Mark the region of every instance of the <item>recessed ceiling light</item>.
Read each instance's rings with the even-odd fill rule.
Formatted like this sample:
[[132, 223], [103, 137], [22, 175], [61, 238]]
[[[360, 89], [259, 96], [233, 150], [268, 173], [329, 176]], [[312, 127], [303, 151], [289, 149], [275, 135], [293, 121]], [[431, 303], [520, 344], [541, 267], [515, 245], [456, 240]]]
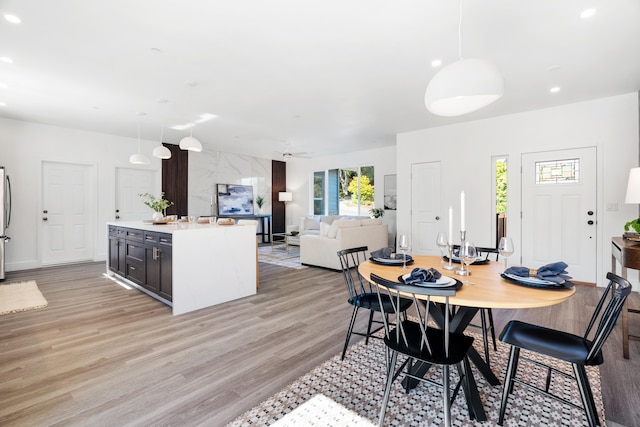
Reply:
[[157, 100], [157, 103], [162, 104], [166, 104], [170, 101], [167, 99], [162, 98]]
[[19, 24], [22, 22], [21, 20], [18, 16], [10, 14], [4, 14], [4, 16], [5, 20], [11, 23], [18, 24]]
[[152, 53], [159, 54], [163, 52], [160, 49], [156, 48], [152, 48], [150, 49]]
[[12, 58], [4, 56], [2, 57], [0, 57], [0, 62], [2, 62], [8, 64], [12, 64], [14, 62]]
[[559, 92], [561, 88], [559, 86], [555, 86], [549, 89], [550, 93], [557, 93]]
[[590, 9], [585, 9], [585, 10], [581, 12], [580, 16], [582, 19], [586, 19], [592, 17], [596, 14], [597, 10], [596, 8], [588, 8]]
[[440, 59], [436, 59], [432, 61], [431, 64], [432, 67], [435, 68], [440, 67], [438, 66], [442, 65], [442, 61]]
[[558, 65], [552, 65], [554, 66], [550, 66], [547, 70], [549, 72], [555, 72], [560, 71], [561, 67]]

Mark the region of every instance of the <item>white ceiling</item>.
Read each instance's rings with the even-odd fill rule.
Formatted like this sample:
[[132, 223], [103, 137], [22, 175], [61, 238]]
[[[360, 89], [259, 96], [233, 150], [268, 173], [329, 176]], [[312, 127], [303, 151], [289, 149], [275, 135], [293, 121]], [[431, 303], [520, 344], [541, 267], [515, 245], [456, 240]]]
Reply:
[[[459, 2], [452, 0], [346, 0], [0, 0], [0, 12], [18, 15], [23, 23], [15, 25], [0, 18], [0, 55], [13, 58], [14, 64], [0, 63], [0, 96], [2, 117], [135, 137], [139, 119], [143, 139], [159, 140], [161, 127], [189, 123], [203, 113], [217, 114], [219, 118], [195, 126], [193, 133], [209, 149], [273, 158], [289, 143], [292, 150], [317, 156], [395, 144], [395, 133], [640, 91], [640, 2], [631, 0], [464, 0], [462, 56], [489, 59], [502, 71], [505, 79], [505, 97], [485, 109], [459, 118], [439, 118], [426, 111], [423, 101], [425, 87], [436, 71], [429, 63], [439, 57], [445, 65], [458, 59]], [[164, 130], [165, 142], [176, 143], [189, 131]], [[597, 15], [585, 20], [578, 16], [585, 8], [597, 6]], [[562, 88], [556, 95], [548, 92], [555, 84]], [[146, 112], [140, 120], [136, 112]]]

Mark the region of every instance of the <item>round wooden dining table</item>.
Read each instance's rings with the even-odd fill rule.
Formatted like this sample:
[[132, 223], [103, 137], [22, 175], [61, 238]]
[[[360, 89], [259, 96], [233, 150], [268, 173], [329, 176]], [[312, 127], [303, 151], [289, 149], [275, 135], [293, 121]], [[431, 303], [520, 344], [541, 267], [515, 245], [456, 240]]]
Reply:
[[[575, 288], [551, 289], [526, 287], [503, 279], [500, 275], [504, 270], [504, 264], [493, 261], [484, 262], [480, 265], [471, 265], [469, 276], [460, 276], [449, 270], [445, 270], [441, 262], [442, 258], [437, 256], [426, 256], [414, 255], [412, 264], [405, 269], [401, 266], [377, 264], [370, 260], [359, 264], [358, 271], [368, 282], [372, 273], [387, 280], [398, 281], [401, 276], [410, 272], [414, 268], [434, 268], [444, 275], [454, 278], [464, 283], [454, 296], [449, 297], [449, 303], [458, 307], [450, 321], [450, 331], [457, 333], [463, 333], [474, 317], [481, 308], [490, 308], [519, 309], [551, 306], [565, 301], [575, 293]], [[475, 381], [471, 373], [467, 400], [470, 418], [485, 422], [486, 417]], [[491, 385], [500, 385], [500, 382], [481, 355], [472, 347], [468, 354], [469, 358]], [[430, 313], [438, 325], [444, 325], [443, 311], [435, 304], [446, 302], [444, 297], [431, 296]], [[424, 364], [416, 367], [414, 374], [423, 376], [431, 366]], [[408, 380], [409, 387], [417, 385], [417, 380]], [[468, 280], [471, 284], [465, 284]]]

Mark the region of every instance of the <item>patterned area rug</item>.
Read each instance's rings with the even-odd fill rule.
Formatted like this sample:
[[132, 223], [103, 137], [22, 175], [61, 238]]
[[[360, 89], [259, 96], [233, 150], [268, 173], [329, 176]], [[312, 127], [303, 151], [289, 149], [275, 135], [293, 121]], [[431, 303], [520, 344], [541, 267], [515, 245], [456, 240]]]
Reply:
[[[233, 421], [229, 426], [269, 426], [315, 395], [322, 394], [360, 415], [376, 423], [384, 388], [385, 367], [384, 358], [385, 347], [381, 340], [372, 340], [366, 347], [363, 342], [350, 347], [344, 361], [337, 355], [297, 380], [288, 387]], [[531, 391], [516, 383], [506, 414], [504, 426], [575, 426], [588, 425], [583, 411]], [[397, 379], [393, 385], [384, 425], [389, 426], [427, 426], [443, 424], [441, 393], [438, 387], [423, 383], [408, 394], [401, 388], [401, 380]], [[502, 386], [490, 386], [474, 367], [474, 373], [489, 422], [482, 423], [469, 420], [464, 394], [460, 392], [451, 408], [453, 426], [495, 426], [499, 415]], [[533, 354], [522, 350], [518, 371], [520, 377], [526, 377], [544, 389], [546, 370], [524, 360], [524, 356], [548, 364], [567, 373], [572, 373], [571, 365], [559, 362], [554, 363], [548, 358]], [[574, 380], [554, 373], [551, 391], [581, 406], [579, 393]], [[504, 378], [510, 346], [498, 342], [498, 351], [490, 353], [492, 368], [500, 380]], [[588, 367], [588, 374], [598, 411], [599, 421], [604, 422], [604, 409], [601, 395], [600, 376], [598, 367]], [[475, 339], [474, 344], [482, 355], [482, 339], [480, 335], [472, 334]], [[440, 381], [440, 369], [431, 369], [429, 373], [435, 381]], [[452, 368], [452, 385], [457, 381], [456, 370]]]
[[0, 315], [31, 310], [46, 307], [48, 303], [39, 290], [35, 281], [17, 283], [0, 285]]
[[271, 245], [258, 246], [258, 261], [290, 268], [298, 269], [307, 268], [307, 266], [301, 265], [300, 260], [299, 246], [289, 246], [288, 253], [284, 244], [277, 244], [272, 247]]

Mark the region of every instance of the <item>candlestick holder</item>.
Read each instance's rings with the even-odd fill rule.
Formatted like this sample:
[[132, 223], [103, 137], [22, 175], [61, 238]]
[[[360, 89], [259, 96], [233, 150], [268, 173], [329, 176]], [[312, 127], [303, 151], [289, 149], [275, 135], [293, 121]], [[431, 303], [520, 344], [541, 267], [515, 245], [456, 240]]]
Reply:
[[461, 239], [461, 243], [459, 252], [460, 268], [454, 271], [455, 274], [463, 276], [467, 276], [471, 275], [470, 269], [468, 265], [465, 269], [465, 263], [464, 263], [462, 254], [464, 250], [466, 241], [466, 231], [461, 230], [460, 233]]
[[454, 244], [450, 243], [447, 245], [448, 253], [448, 263], [444, 264], [443, 267], [446, 270], [454, 270], [457, 268], [452, 263], [453, 249], [453, 245]]

